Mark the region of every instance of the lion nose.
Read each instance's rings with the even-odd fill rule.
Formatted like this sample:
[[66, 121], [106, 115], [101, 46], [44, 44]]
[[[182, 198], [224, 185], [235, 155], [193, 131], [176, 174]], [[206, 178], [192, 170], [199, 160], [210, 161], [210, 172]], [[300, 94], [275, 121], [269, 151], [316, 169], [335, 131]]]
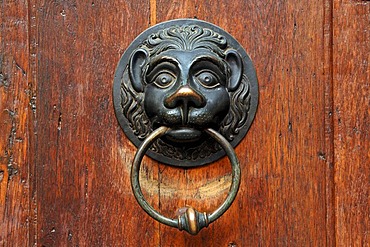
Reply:
[[204, 107], [206, 102], [204, 97], [200, 94], [198, 93], [190, 87], [186, 85], [185, 86], [181, 86], [178, 90], [164, 100], [166, 101], [164, 102], [166, 107], [171, 108], [182, 107], [186, 109], [190, 107], [194, 107], [199, 108]]

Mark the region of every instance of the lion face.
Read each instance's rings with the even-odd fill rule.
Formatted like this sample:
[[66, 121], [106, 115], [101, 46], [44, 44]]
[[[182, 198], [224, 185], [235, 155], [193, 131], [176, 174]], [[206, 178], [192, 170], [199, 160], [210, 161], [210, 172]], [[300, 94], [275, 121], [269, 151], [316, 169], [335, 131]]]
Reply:
[[209, 30], [205, 30], [195, 26], [168, 29], [157, 35], [150, 36], [146, 42], [132, 54], [130, 65], [130, 74], [134, 89], [139, 92], [144, 92], [144, 110], [150, 121], [153, 129], [164, 125], [172, 129], [166, 134], [165, 140], [181, 144], [198, 141], [201, 137], [205, 128], [219, 129], [221, 123], [230, 110], [230, 92], [238, 88], [242, 77], [242, 61], [239, 54], [235, 50], [227, 48], [224, 36], [217, 35]]
[[160, 126], [166, 126], [171, 127], [171, 131], [166, 135], [168, 141], [178, 143], [198, 141], [202, 135], [204, 128], [211, 128], [218, 129], [221, 122], [229, 112], [230, 104], [230, 99], [227, 87], [227, 64], [216, 55], [205, 49], [196, 49], [191, 51], [171, 50], [165, 51], [150, 61], [145, 74], [146, 85], [144, 91], [144, 109], [151, 122], [154, 129]]

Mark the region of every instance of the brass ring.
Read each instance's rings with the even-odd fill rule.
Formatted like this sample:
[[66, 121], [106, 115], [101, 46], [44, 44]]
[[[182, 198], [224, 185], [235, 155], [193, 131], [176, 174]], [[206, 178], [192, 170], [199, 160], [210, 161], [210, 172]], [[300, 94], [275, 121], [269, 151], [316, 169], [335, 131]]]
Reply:
[[214, 130], [209, 128], [205, 130], [206, 132], [220, 144], [228, 156], [232, 167], [232, 183], [226, 199], [221, 206], [211, 213], [200, 213], [191, 207], [187, 208], [186, 212], [181, 215], [176, 219], [172, 219], [164, 216], [157, 212], [145, 199], [141, 190], [139, 179], [139, 172], [142, 159], [148, 149], [154, 141], [167, 133], [170, 128], [162, 126], [151, 133], [142, 143], [136, 152], [131, 170], [131, 184], [136, 200], [146, 213], [156, 220], [166, 225], [177, 228], [180, 230], [184, 230], [193, 235], [196, 235], [202, 228], [206, 227], [220, 217], [230, 207], [236, 196], [240, 185], [240, 168], [238, 159], [232, 146], [223, 136]]

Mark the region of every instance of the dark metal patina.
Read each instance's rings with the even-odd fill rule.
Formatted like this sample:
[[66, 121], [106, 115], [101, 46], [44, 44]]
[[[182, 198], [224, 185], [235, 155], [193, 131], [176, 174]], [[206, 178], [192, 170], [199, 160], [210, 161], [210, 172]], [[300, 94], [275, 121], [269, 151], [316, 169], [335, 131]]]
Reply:
[[149, 156], [163, 163], [177, 166], [190, 167], [210, 163], [224, 156], [225, 153], [217, 142], [204, 133], [204, 129], [212, 128], [220, 133], [235, 147], [247, 133], [255, 114], [258, 101], [258, 87], [256, 75], [252, 62], [244, 50], [233, 37], [218, 27], [206, 22], [190, 19], [182, 19], [162, 23], [150, 28], [138, 36], [123, 54], [116, 71], [113, 91], [115, 111], [119, 122], [125, 133], [134, 144], [138, 147], [151, 132], [161, 126], [171, 127], [171, 131], [164, 137], [157, 140], [147, 152]]
[[[131, 183], [134, 194], [140, 206], [152, 217], [162, 223], [195, 234], [218, 218], [229, 208], [236, 196], [240, 182], [240, 169], [238, 160], [233, 148], [237, 145], [247, 132], [255, 115], [258, 101], [258, 86], [254, 67], [248, 55], [234, 38], [218, 27], [203, 21], [188, 19], [183, 19], [162, 23], [150, 28], [138, 36], [122, 56], [115, 74], [113, 93], [116, 116], [125, 133], [138, 148], [131, 170]], [[224, 203], [212, 213], [200, 213], [190, 206], [175, 220], [159, 214], [144, 198], [139, 181], [139, 171], [142, 158], [146, 153], [151, 157], [163, 163], [185, 167], [198, 166], [212, 162], [227, 154], [231, 163], [232, 171], [232, 183], [227, 197]]]

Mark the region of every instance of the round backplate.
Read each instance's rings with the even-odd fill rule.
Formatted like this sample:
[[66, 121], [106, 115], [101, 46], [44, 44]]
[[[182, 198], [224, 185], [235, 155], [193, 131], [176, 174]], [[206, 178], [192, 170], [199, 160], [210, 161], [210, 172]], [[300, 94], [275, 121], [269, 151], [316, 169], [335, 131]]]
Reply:
[[[243, 87], [229, 92], [231, 109], [229, 114], [233, 114], [236, 116], [231, 116], [227, 115], [222, 125], [218, 131], [235, 147], [242, 139], [246, 134], [254, 118], [257, 109], [258, 101], [258, 84], [255, 69], [251, 60], [244, 49], [232, 36], [222, 29], [210, 23], [194, 19], [178, 19], [161, 23], [151, 27], [139, 35], [129, 46], [122, 56], [119, 62], [115, 73], [113, 89], [113, 96], [115, 113], [119, 123], [124, 132], [131, 141], [138, 147], [153, 130], [152, 124], [145, 111], [144, 105], [145, 99], [144, 97], [145, 89], [139, 91], [132, 82], [132, 77], [130, 74], [130, 60], [133, 53], [139, 49], [145, 49], [145, 45], [150, 37], [163, 36], [163, 30], [173, 30], [191, 32], [199, 29], [210, 34], [207, 38], [210, 39], [217, 36], [218, 40], [226, 41], [223, 50], [226, 53], [231, 50], [237, 51], [242, 60], [242, 77], [240, 85]], [[191, 146], [187, 145], [173, 145], [161, 139], [154, 143], [147, 153], [148, 156], [162, 163], [176, 166], [187, 167], [191, 167], [198, 166], [213, 162], [226, 155], [223, 149], [211, 138], [205, 138], [204, 141]], [[162, 50], [167, 50], [172, 48], [161, 47]], [[221, 61], [226, 58], [220, 55]], [[203, 50], [208, 47], [204, 45]]]

